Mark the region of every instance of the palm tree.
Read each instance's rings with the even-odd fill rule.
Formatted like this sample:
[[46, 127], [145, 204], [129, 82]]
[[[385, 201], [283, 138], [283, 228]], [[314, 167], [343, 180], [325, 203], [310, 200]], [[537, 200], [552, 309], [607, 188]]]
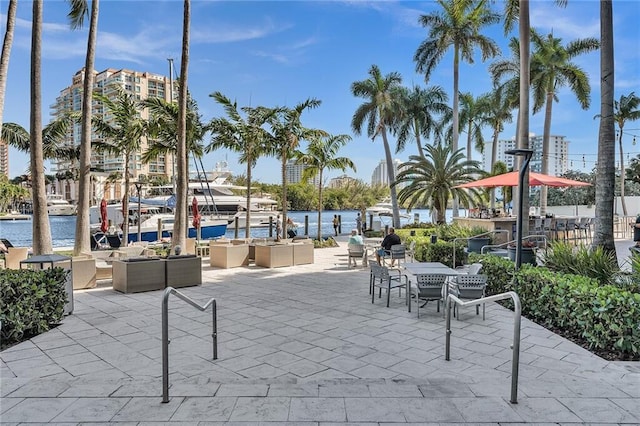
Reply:
[[[74, 247], [74, 255], [79, 255], [84, 252], [90, 251], [90, 223], [89, 210], [91, 198], [91, 146], [92, 96], [94, 77], [94, 67], [97, 33], [99, 6], [99, 0], [91, 0], [91, 7], [90, 20], [85, 61], [82, 100], [81, 136], [78, 177], [79, 181], [78, 203]], [[88, 13], [88, 0], [70, 0], [71, 10], [68, 15], [73, 29], [81, 28]]]
[[[309, 129], [302, 126], [301, 117], [302, 113], [306, 110], [318, 107], [322, 102], [314, 98], [310, 98], [300, 103], [293, 108], [280, 107], [276, 108], [271, 111], [263, 111], [262, 113], [270, 117], [267, 122], [271, 127], [271, 132], [266, 153], [273, 155], [281, 161], [282, 191], [282, 223], [286, 225], [288, 204], [287, 199], [287, 185], [286, 166], [287, 162], [293, 158], [301, 140], [308, 140], [313, 137], [326, 135], [327, 133], [321, 130], [315, 129]], [[286, 226], [282, 226], [282, 238], [286, 238]]]
[[318, 136], [311, 138], [310, 142], [305, 153], [297, 152], [297, 162], [307, 166], [303, 173], [303, 179], [307, 180], [318, 175], [319, 179], [318, 190], [319, 201], [318, 208], [318, 232], [317, 237], [319, 241], [323, 238], [321, 230], [323, 201], [322, 195], [323, 173], [325, 169], [334, 170], [339, 169], [344, 172], [348, 167], [356, 171], [355, 166], [352, 160], [346, 157], [337, 157], [338, 150], [349, 142], [352, 138], [345, 134], [334, 136], [332, 135], [325, 137]]
[[[141, 139], [145, 134], [145, 122], [140, 116], [139, 104], [132, 94], [126, 93], [120, 86], [114, 86], [116, 93], [115, 100], [103, 95], [97, 94], [93, 95], [103, 106], [113, 119], [105, 120], [104, 116], [94, 117], [93, 121], [96, 131], [105, 141], [94, 143], [97, 149], [116, 156], [124, 156], [124, 168], [123, 172], [125, 184], [122, 209], [123, 213], [123, 242], [128, 242], [128, 203], [131, 173], [134, 168], [133, 164], [134, 154], [140, 150], [141, 144]], [[184, 208], [186, 209], [186, 200]]]
[[[148, 163], [161, 156], [170, 154], [177, 155], [178, 116], [179, 108], [177, 104], [158, 97], [152, 97], [141, 101], [141, 106], [148, 109], [149, 115], [146, 125], [149, 145], [141, 157], [143, 162]], [[195, 101], [190, 96], [187, 114], [187, 151], [200, 159], [204, 153], [202, 142], [209, 128], [203, 123]]]
[[370, 78], [352, 83], [351, 90], [354, 96], [366, 99], [365, 103], [359, 106], [353, 116], [351, 125], [355, 135], [360, 135], [365, 121], [367, 121], [367, 135], [374, 140], [376, 136], [381, 135], [384, 145], [388, 176], [390, 187], [390, 194], [393, 212], [393, 227], [400, 227], [400, 218], [395, 185], [395, 175], [391, 153], [387, 135], [387, 128], [393, 129], [401, 115], [402, 109], [402, 79], [399, 73], [393, 72], [383, 76], [376, 65], [372, 65], [369, 71]]
[[615, 253], [615, 248], [613, 232], [613, 210], [615, 179], [615, 143], [614, 78], [613, 24], [611, 0], [601, 0], [600, 5], [600, 39], [601, 43], [600, 60], [600, 117], [598, 151], [598, 165], [596, 173], [595, 233], [592, 243], [594, 247], [601, 247], [607, 251]]
[[[430, 138], [432, 134], [438, 139], [441, 135], [444, 124], [449, 122], [451, 118], [451, 108], [447, 105], [448, 97], [443, 88], [439, 86], [432, 86], [425, 88], [415, 85], [411, 90], [403, 86], [401, 93], [402, 97], [402, 118], [398, 124], [396, 153], [402, 151], [405, 147], [407, 141], [411, 138], [415, 140], [418, 150], [420, 156], [424, 156], [422, 145], [421, 137]], [[436, 114], [441, 115], [440, 119], [434, 115]]]
[[[533, 30], [531, 34], [535, 50], [531, 63], [531, 83], [533, 90], [534, 104], [533, 109], [534, 113], [545, 107], [542, 155], [542, 174], [548, 174], [549, 168], [549, 143], [553, 101], [558, 99], [558, 90], [568, 84], [583, 109], [588, 109], [590, 104], [590, 87], [587, 74], [581, 67], [570, 61], [577, 56], [598, 49], [599, 41], [594, 38], [579, 39], [568, 43], [565, 48], [562, 44], [562, 40], [550, 34], [546, 37], [542, 37]], [[545, 215], [547, 202], [547, 186], [542, 186], [540, 197], [540, 214]]]
[[266, 144], [269, 136], [262, 127], [276, 111], [263, 108], [244, 107], [240, 110], [246, 114], [244, 119], [241, 114], [236, 104], [220, 92], [210, 94], [223, 108], [228, 118], [215, 118], [211, 120], [209, 127], [212, 133], [212, 141], [205, 150], [209, 152], [221, 148], [225, 148], [240, 153], [239, 162], [247, 165], [246, 176], [246, 186], [247, 186], [245, 235], [248, 239], [250, 235], [252, 171], [256, 164], [258, 158], [266, 152]]
[[460, 95], [460, 130], [467, 133], [466, 156], [468, 160], [472, 160], [472, 152], [474, 148], [481, 153], [484, 152], [485, 145], [482, 133], [483, 126], [488, 125], [485, 112], [488, 107], [488, 101], [489, 93], [475, 97], [470, 92], [465, 92]]
[[32, 17], [31, 59], [30, 106], [30, 163], [32, 179], [32, 206], [33, 210], [32, 231], [33, 253], [36, 255], [51, 254], [53, 250], [51, 232], [46, 202], [46, 185], [44, 175], [43, 143], [42, 134], [42, 108], [41, 85], [41, 57], [43, 0], [33, 0]]
[[479, 198], [479, 191], [474, 188], [468, 190], [454, 187], [462, 184], [473, 181], [484, 172], [479, 167], [479, 162], [465, 159], [462, 148], [454, 153], [449, 144], [425, 145], [426, 157], [410, 156], [410, 160], [404, 164], [403, 170], [398, 174], [396, 185], [407, 181], [408, 185], [399, 191], [398, 197], [401, 202], [408, 202], [408, 209], [418, 206], [427, 206], [431, 211], [435, 211], [437, 223], [446, 223], [446, 208], [450, 199], [457, 197], [464, 206], [470, 206], [474, 198]]
[[[491, 169], [493, 172], [497, 157], [497, 148], [499, 135], [504, 129], [504, 122], [512, 122], [512, 103], [507, 94], [498, 88], [495, 88], [485, 99], [484, 121], [492, 128], [492, 142], [491, 165]], [[495, 190], [491, 189], [491, 209], [495, 208]]]
[[[453, 112], [452, 121], [453, 129], [452, 146], [454, 153], [458, 148], [459, 126], [459, 113], [458, 109], [459, 95], [459, 64], [461, 59], [470, 63], [474, 62], [473, 51], [479, 47], [483, 61], [500, 53], [500, 49], [494, 41], [480, 33], [481, 28], [500, 22], [500, 15], [491, 11], [486, 0], [437, 0], [438, 4], [442, 7], [442, 11], [420, 16], [419, 21], [422, 26], [428, 28], [428, 38], [420, 44], [414, 56], [417, 72], [424, 73], [427, 80], [449, 48], [453, 46]], [[453, 216], [458, 217], [457, 202], [454, 198]]]
[[[69, 113], [61, 116], [52, 121], [43, 128], [41, 137], [43, 142], [42, 150], [44, 159], [53, 159], [73, 161], [78, 159], [79, 152], [76, 148], [69, 146], [63, 144], [69, 129], [78, 117], [76, 113]], [[5, 123], [0, 134], [0, 139], [4, 140], [10, 145], [23, 152], [29, 152], [30, 146], [30, 136], [29, 132], [17, 123]]]
[[190, 14], [191, 8], [190, 0], [184, 0], [183, 13], [183, 22], [181, 64], [178, 103], [179, 108], [177, 156], [178, 163], [177, 167], [176, 204], [174, 226], [174, 230], [171, 243], [173, 251], [176, 246], [185, 247], [185, 238], [188, 231], [187, 214], [188, 171], [187, 166], [188, 162], [187, 139], [188, 78], [189, 48], [190, 26]]
[[621, 95], [620, 100], [618, 101], [614, 101], [614, 121], [618, 124], [619, 130], [618, 141], [620, 150], [619, 154], [620, 158], [620, 177], [621, 183], [620, 194], [622, 207], [624, 216], [627, 216], [627, 210], [624, 196], [625, 194], [625, 172], [623, 146], [622, 141], [624, 130], [624, 126], [627, 121], [634, 121], [640, 119], [640, 97], [636, 96], [634, 92], [632, 92], [627, 96]]
[[4, 101], [6, 90], [6, 84], [8, 72], [8, 68], [10, 55], [13, 39], [15, 25], [17, 6], [17, 0], [9, 0], [7, 15], [7, 21], [0, 60], [0, 132], [1, 134], [3, 119]]

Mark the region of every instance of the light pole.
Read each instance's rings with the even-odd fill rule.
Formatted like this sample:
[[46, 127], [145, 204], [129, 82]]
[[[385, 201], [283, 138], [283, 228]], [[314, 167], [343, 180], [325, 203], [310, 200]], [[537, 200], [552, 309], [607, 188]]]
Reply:
[[[534, 151], [530, 149], [513, 149], [505, 151], [505, 154], [522, 157], [524, 157], [523, 161], [522, 161], [519, 173], [518, 197], [517, 224], [516, 247], [516, 259], [515, 267], [518, 271], [522, 262], [522, 238], [523, 220], [524, 213], [522, 212], [524, 203], [523, 198], [524, 189], [523, 187], [530, 160]], [[527, 221], [529, 215], [527, 211]]]
[[137, 192], [138, 203], [137, 216], [137, 242], [140, 243], [141, 239], [141, 191], [143, 183], [136, 181], [138, 182], [134, 182]]

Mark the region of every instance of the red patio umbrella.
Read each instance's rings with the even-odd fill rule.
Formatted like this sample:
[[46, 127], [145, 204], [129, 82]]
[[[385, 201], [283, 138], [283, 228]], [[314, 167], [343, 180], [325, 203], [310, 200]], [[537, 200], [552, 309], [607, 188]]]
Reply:
[[[456, 188], [472, 188], [483, 187], [487, 188], [509, 186], [518, 186], [519, 182], [519, 171], [514, 171], [471, 182], [456, 186]], [[592, 185], [589, 183], [533, 172], [529, 172], [529, 186], [537, 186], [544, 185], [554, 187], [590, 186]]]
[[201, 216], [198, 209], [198, 203], [196, 197], [193, 197], [192, 204], [193, 225], [196, 229], [199, 227], [200, 223]]
[[107, 208], [107, 203], [104, 197], [101, 201], [100, 206], [101, 224], [100, 228], [102, 232], [102, 233], [106, 233], [108, 229]]

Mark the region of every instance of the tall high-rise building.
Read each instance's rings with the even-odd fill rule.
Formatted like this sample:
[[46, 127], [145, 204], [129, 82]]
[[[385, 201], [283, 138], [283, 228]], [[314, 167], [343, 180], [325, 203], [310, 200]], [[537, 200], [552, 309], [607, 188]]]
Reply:
[[[371, 183], [372, 186], [379, 185], [389, 185], [389, 181], [387, 169], [387, 164], [386, 160], [381, 160], [374, 170], [372, 174]], [[393, 162], [394, 172], [394, 176], [397, 176], [401, 169], [402, 161], [396, 158]], [[401, 187], [406, 186], [404, 183]]]
[[[101, 94], [115, 100], [118, 93], [118, 87], [139, 100], [143, 100], [150, 97], [159, 97], [168, 101], [172, 100], [170, 84], [170, 78], [152, 73], [121, 69], [109, 69], [99, 72], [94, 71], [94, 92]], [[173, 161], [170, 155], [162, 155], [148, 163], [142, 163], [142, 154], [149, 147], [147, 139], [143, 137], [140, 142], [140, 150], [131, 155], [129, 173], [133, 180], [139, 180], [142, 174], [147, 177], [162, 176], [171, 179], [173, 171]], [[73, 76], [71, 85], [61, 90], [54, 104], [50, 106], [52, 118], [58, 118], [69, 112], [79, 112], [82, 108], [82, 96], [84, 76], [84, 68]], [[93, 150], [91, 157], [91, 168], [109, 174], [116, 172], [124, 174], [126, 163], [124, 155], [115, 155]], [[81, 140], [81, 126], [79, 122], [70, 128], [65, 141], [67, 145], [77, 147]], [[53, 162], [52, 169], [54, 173], [77, 170], [78, 165], [76, 161], [58, 160]], [[110, 117], [108, 112], [99, 101], [94, 100], [92, 104], [93, 114], [97, 116], [101, 115], [108, 121]], [[67, 187], [58, 192], [65, 194], [66, 198], [76, 199], [74, 187]], [[100, 135], [93, 132], [91, 138], [93, 142], [104, 141]], [[149, 119], [148, 109], [140, 111], [141, 118]], [[118, 198], [119, 190], [111, 194], [106, 194], [108, 198]]]
[[[563, 136], [550, 135], [549, 148], [548, 174], [558, 176], [567, 172], [569, 163], [568, 154], [569, 141]], [[540, 173], [542, 170], [542, 145], [543, 139], [542, 135], [529, 134], [529, 147], [534, 151], [530, 164], [530, 170]], [[515, 156], [505, 154], [505, 151], [516, 148], [515, 138], [507, 140], [499, 140], [497, 147], [497, 160], [505, 163], [509, 169], [514, 167]], [[485, 146], [485, 150], [483, 155], [484, 169], [490, 172], [491, 154], [492, 147], [490, 143]]]
[[0, 175], [4, 174], [5, 176], [9, 177], [9, 152], [8, 154], [9, 148], [7, 142], [3, 140], [0, 140]]
[[[294, 161], [296, 160], [289, 160], [286, 165], [285, 171], [287, 178], [287, 183], [300, 183], [303, 179], [303, 172], [308, 166], [303, 164], [299, 164]], [[320, 178], [317, 174], [307, 182], [314, 186], [318, 186], [320, 183]]]

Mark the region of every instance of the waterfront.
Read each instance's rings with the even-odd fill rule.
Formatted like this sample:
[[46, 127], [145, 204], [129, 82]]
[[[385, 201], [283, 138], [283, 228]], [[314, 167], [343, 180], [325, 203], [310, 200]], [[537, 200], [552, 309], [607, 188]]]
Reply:
[[[19, 221], [0, 221], [0, 237], [7, 239], [15, 246], [32, 247], [32, 220], [21, 220]], [[76, 216], [51, 216], [50, 219], [53, 247], [72, 247], [74, 243]], [[332, 218], [336, 214], [342, 218], [342, 233], [347, 235], [356, 225], [357, 210], [341, 210], [339, 211], [323, 211], [321, 228], [323, 236], [333, 235]], [[298, 229], [298, 235], [304, 235], [305, 216], [308, 216], [309, 236], [316, 237], [318, 224], [317, 217], [317, 211], [296, 211], [287, 213], [290, 218], [300, 225]], [[428, 210], [418, 209], [408, 213], [409, 218], [402, 218], [401, 223], [405, 224], [413, 221], [416, 213], [422, 222], [430, 221], [430, 215]], [[251, 228], [251, 237], [267, 237], [269, 233], [269, 228]], [[231, 224], [227, 230], [226, 236], [233, 239], [236, 231]], [[391, 218], [382, 218], [382, 225], [391, 224]], [[237, 233], [240, 238], [244, 237], [244, 229], [240, 228]], [[451, 221], [451, 211], [447, 211], [447, 220]], [[135, 226], [129, 230], [135, 233]], [[406, 214], [405, 210], [400, 211]]]

